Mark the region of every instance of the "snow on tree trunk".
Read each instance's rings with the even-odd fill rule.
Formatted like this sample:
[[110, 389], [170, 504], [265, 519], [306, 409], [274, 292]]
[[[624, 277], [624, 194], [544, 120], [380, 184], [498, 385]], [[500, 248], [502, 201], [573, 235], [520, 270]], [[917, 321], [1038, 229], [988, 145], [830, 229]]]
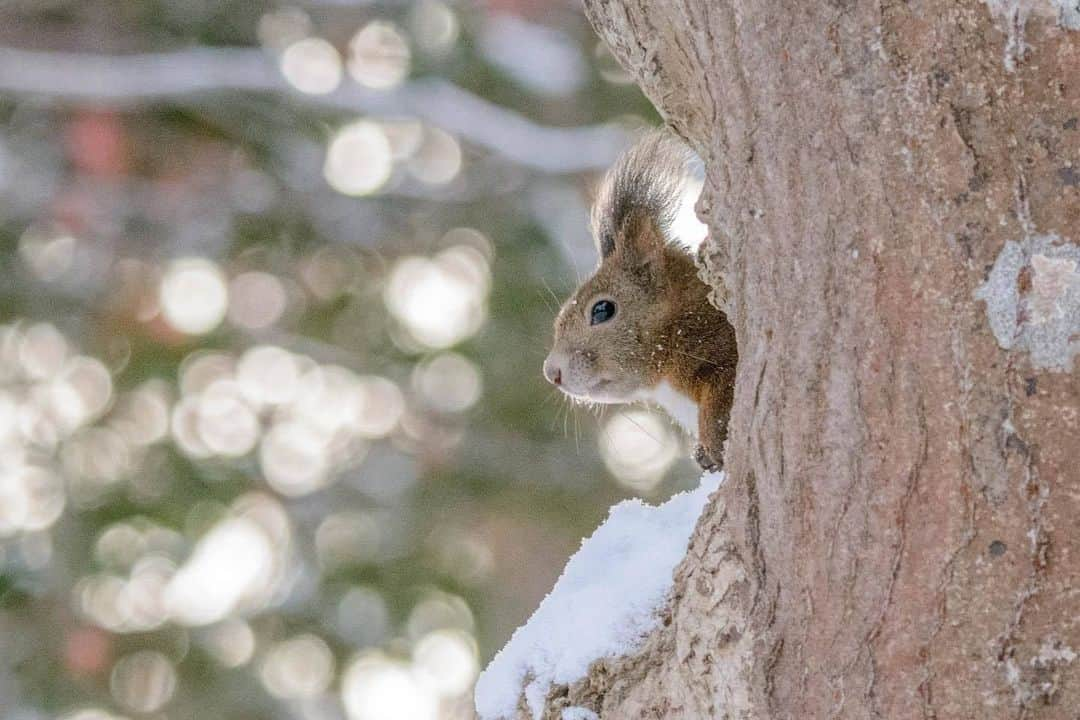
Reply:
[[1080, 34], [1077, 0], [949, 0], [873, 3], [844, 0], [585, 0], [594, 25], [668, 120], [706, 159], [707, 181], [699, 209], [711, 228], [703, 271], [738, 332], [740, 365], [726, 458], [729, 478], [697, 527], [661, 623], [634, 655], [595, 662], [586, 678], [550, 692], [543, 716], [559, 720], [565, 707], [596, 711], [601, 718], [1073, 718], [1080, 706], [1080, 319]]

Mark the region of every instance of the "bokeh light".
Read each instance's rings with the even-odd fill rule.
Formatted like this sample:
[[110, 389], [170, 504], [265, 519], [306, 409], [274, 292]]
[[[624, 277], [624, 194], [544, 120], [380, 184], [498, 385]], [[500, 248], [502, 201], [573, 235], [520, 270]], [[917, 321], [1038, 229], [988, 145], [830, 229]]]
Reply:
[[179, 385], [183, 396], [196, 396], [217, 381], [231, 379], [235, 366], [235, 358], [229, 353], [211, 350], [198, 350], [184, 357], [180, 364], [179, 371]]
[[384, 531], [377, 519], [369, 513], [359, 512], [338, 512], [328, 515], [319, 525], [315, 534], [315, 541], [317, 556], [321, 565], [329, 571], [340, 567], [368, 562], [379, 556], [384, 535]]
[[420, 148], [424, 140], [425, 132], [423, 123], [417, 120], [405, 119], [385, 120], [380, 123], [390, 145], [393, 159], [399, 162], [413, 157]]
[[281, 281], [275, 276], [269, 273], [253, 271], [240, 274], [230, 281], [228, 290], [229, 302], [227, 314], [231, 323], [248, 330], [260, 330], [271, 326], [278, 322], [287, 308], [288, 300], [286, 291]]
[[318, 489], [327, 481], [329, 472], [328, 446], [325, 437], [314, 428], [301, 422], [286, 422], [275, 424], [261, 441], [259, 455], [260, 465], [269, 484], [277, 491], [288, 496], [304, 495]]
[[462, 412], [469, 409], [479, 400], [482, 389], [482, 383], [479, 371], [474, 363], [458, 353], [447, 352], [433, 356], [414, 370], [413, 379], [414, 388], [428, 406], [440, 412], [449, 413]]
[[356, 278], [360, 264], [358, 259], [352, 249], [334, 245], [326, 245], [319, 248], [301, 261], [299, 270], [302, 281], [309, 292], [319, 301], [328, 302], [338, 297], [349, 288]]
[[70, 431], [96, 419], [108, 408], [113, 397], [113, 388], [111, 375], [105, 366], [97, 359], [85, 356], [75, 356], [68, 361], [52, 383], [50, 387], [54, 410], [65, 430]]
[[440, 696], [452, 696], [462, 694], [470, 689], [478, 672], [477, 653], [475, 643], [471, 636], [459, 630], [439, 630], [430, 633], [421, 639], [414, 650], [414, 664], [417, 677], [422, 684]]
[[123, 657], [117, 663], [113, 669], [110, 684], [113, 695], [117, 702], [132, 711], [140, 713], [151, 713], [159, 710], [168, 703], [176, 689], [177, 680], [175, 666], [166, 656], [159, 652], [151, 650], [142, 650]]
[[460, 33], [460, 24], [454, 10], [439, 0], [420, 0], [412, 9], [410, 19], [410, 28], [417, 45], [430, 55], [441, 56], [447, 53], [457, 41]]
[[397, 262], [391, 274], [384, 296], [387, 307], [416, 341], [429, 348], [448, 348], [473, 335], [481, 326], [486, 316], [486, 299], [490, 272], [485, 258], [476, 250], [467, 246], [456, 246], [440, 252], [435, 258], [407, 257]]
[[291, 43], [281, 55], [281, 72], [289, 83], [302, 92], [310, 94], [326, 94], [336, 89], [342, 80], [342, 63], [340, 55], [334, 46], [322, 38], [310, 37]]
[[9, 536], [21, 531], [43, 530], [52, 525], [58, 518], [63, 510], [66, 499], [62, 481], [47, 469], [33, 466], [22, 466], [11, 468], [0, 467], [0, 537]]
[[127, 476], [132, 469], [134, 460], [132, 449], [118, 432], [106, 427], [93, 427], [81, 431], [71, 436], [64, 445], [60, 454], [61, 465], [72, 480], [70, 490], [74, 498], [84, 506], [92, 506], [101, 500], [103, 492]]
[[302, 634], [275, 644], [269, 651], [262, 664], [260, 674], [263, 684], [271, 694], [277, 697], [294, 699], [315, 697], [323, 693], [330, 684], [334, 674], [334, 659], [330, 649], [322, 639], [312, 634]]
[[418, 179], [425, 183], [433, 185], [443, 185], [454, 179], [461, 171], [463, 159], [461, 146], [453, 136], [439, 128], [426, 127], [419, 144], [412, 153], [407, 165], [410, 172]]
[[391, 21], [377, 20], [366, 25], [356, 33], [349, 43], [348, 72], [358, 83], [373, 89], [388, 89], [401, 83], [409, 73], [411, 55], [407, 41], [398, 28]]
[[229, 618], [207, 629], [203, 643], [219, 663], [226, 668], [235, 668], [243, 665], [250, 661], [254, 653], [256, 642], [255, 634], [248, 623], [242, 620], [234, 618]]
[[617, 414], [608, 421], [600, 438], [600, 446], [603, 459], [609, 470], [621, 484], [639, 492], [646, 493], [653, 491], [666, 470], [676, 459], [679, 445], [668, 421], [659, 417], [653, 412], [641, 409], [630, 409]]
[[46, 232], [39, 228], [31, 227], [21, 237], [19, 243], [20, 255], [31, 271], [40, 280], [46, 282], [58, 280], [71, 269], [74, 260], [77, 241], [71, 234], [64, 232]]
[[77, 710], [60, 716], [60, 720], [127, 720], [127, 717], [112, 714], [103, 709], [97, 708], [91, 708]]
[[197, 405], [197, 431], [203, 446], [212, 453], [223, 456], [236, 457], [247, 454], [254, 446], [259, 437], [260, 425], [255, 413], [246, 401], [239, 384], [231, 380], [219, 380], [213, 383], [200, 394]]
[[324, 175], [330, 186], [343, 194], [357, 196], [371, 194], [380, 188], [389, 179], [392, 169], [392, 154], [389, 141], [379, 124], [367, 121], [360, 121], [341, 128], [330, 141], [324, 167]]
[[180, 451], [191, 458], [206, 458], [211, 456], [212, 452], [203, 442], [198, 428], [199, 420], [199, 397], [182, 397], [173, 408], [170, 421], [170, 427], [173, 440]]
[[381, 653], [375, 652], [359, 656], [349, 665], [342, 679], [342, 699], [351, 720], [438, 720], [438, 697], [421, 683], [407, 663], [389, 658]]
[[388, 379], [377, 376], [366, 376], [358, 380], [361, 396], [359, 412], [355, 419], [357, 432], [364, 437], [374, 439], [389, 436], [401, 420], [405, 407], [404, 397], [397, 385]]
[[215, 329], [225, 316], [228, 301], [226, 280], [223, 273], [213, 261], [203, 258], [188, 258], [173, 262], [166, 270], [161, 286], [159, 298], [164, 317], [172, 327], [181, 332], [193, 335], [205, 334]]
[[437, 630], [456, 629], [472, 633], [475, 625], [474, 615], [467, 602], [461, 596], [438, 590], [429, 590], [425, 595], [412, 609], [406, 623], [407, 636], [416, 641]]
[[[281, 507], [267, 497], [257, 497], [257, 512], [236, 515], [220, 522], [198, 541], [191, 555], [170, 580], [164, 591], [164, 600], [169, 611], [178, 621], [188, 625], [206, 625], [223, 619], [236, 610], [251, 610], [265, 603], [280, 580], [286, 558], [284, 553], [288, 542], [288, 528]], [[259, 516], [266, 512], [279, 518], [277, 528], [258, 521]]]
[[246, 351], [239, 361], [236, 368], [236, 377], [244, 397], [257, 406], [278, 405], [292, 401], [298, 390], [301, 371], [301, 361], [295, 356], [282, 348], [274, 346], [255, 346]]
[[27, 328], [16, 340], [20, 365], [23, 372], [31, 379], [42, 379], [54, 376], [59, 372], [68, 356], [68, 344], [65, 338], [53, 325], [46, 323], [38, 323]]

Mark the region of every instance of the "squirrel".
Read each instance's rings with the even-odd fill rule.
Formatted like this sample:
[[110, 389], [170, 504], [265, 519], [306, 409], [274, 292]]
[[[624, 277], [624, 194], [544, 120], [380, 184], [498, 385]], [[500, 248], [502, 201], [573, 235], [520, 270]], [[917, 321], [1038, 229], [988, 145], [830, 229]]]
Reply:
[[689, 148], [667, 131], [651, 131], [620, 156], [601, 181], [591, 213], [591, 228], [599, 254], [599, 265], [564, 304], [555, 319], [553, 347], [542, 365], [547, 380], [574, 399], [601, 404], [645, 402], [660, 406], [698, 442], [693, 456], [704, 470], [719, 470], [723, 463], [723, 450], [733, 398], [737, 353], [735, 333], [725, 314], [708, 301], [710, 287], [699, 278], [694, 258], [671, 237], [671, 226], [682, 197], [692, 158]]

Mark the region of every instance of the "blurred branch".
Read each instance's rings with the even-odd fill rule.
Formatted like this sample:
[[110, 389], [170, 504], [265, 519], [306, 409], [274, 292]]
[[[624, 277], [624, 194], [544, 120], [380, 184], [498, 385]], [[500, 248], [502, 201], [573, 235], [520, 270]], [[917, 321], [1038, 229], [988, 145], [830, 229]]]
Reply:
[[519, 164], [548, 173], [569, 173], [606, 168], [625, 143], [625, 132], [613, 124], [563, 128], [539, 125], [516, 113], [489, 102], [443, 79], [427, 78], [413, 81], [394, 91], [368, 91], [347, 79], [337, 91], [321, 96], [301, 94], [283, 79], [271, 56], [259, 49], [222, 49], [202, 48], [154, 54], [114, 55], [53, 52], [0, 48], [0, 93], [36, 95], [74, 102], [104, 102], [137, 106], [162, 100], [177, 101], [197, 94], [238, 92], [273, 93], [305, 105], [391, 117], [414, 117], [447, 130], [479, 146], [486, 147]]

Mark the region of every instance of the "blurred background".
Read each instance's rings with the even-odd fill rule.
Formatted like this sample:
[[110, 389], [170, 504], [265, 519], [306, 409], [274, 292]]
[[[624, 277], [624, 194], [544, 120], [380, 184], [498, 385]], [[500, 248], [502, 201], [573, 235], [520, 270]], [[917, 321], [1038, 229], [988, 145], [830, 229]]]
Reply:
[[647, 103], [598, 42], [575, 0], [266, 1], [248, 0], [8, 0], [0, 5], [0, 716], [3, 720], [153, 718], [302, 718], [308, 720], [436, 720], [472, 717], [470, 689], [480, 668], [534, 609], [584, 535], [624, 496], [660, 499], [691, 485], [696, 474], [667, 419], [642, 409], [610, 409], [601, 416], [568, 405], [539, 375], [556, 306], [596, 261], [586, 229], [588, 188], [627, 141], [629, 129], [658, 122]]

